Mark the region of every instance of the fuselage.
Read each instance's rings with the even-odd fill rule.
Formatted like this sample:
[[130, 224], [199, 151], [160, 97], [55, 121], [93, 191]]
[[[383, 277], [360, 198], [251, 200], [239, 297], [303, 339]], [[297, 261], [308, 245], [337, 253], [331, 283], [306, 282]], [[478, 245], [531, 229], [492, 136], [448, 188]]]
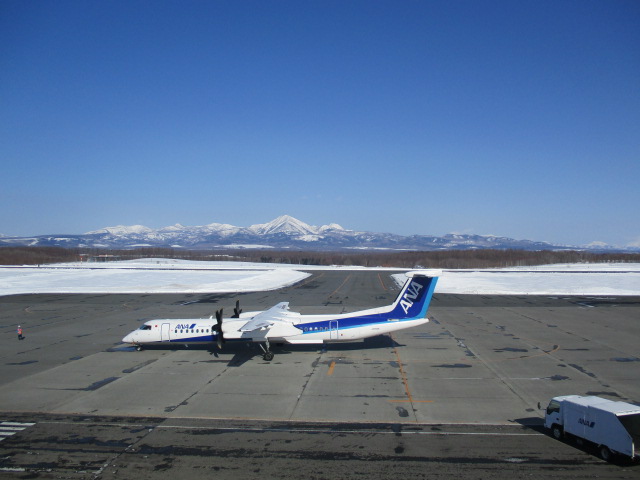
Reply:
[[201, 319], [159, 319], [146, 321], [139, 329], [133, 331], [123, 338], [123, 342], [139, 346], [153, 344], [168, 344], [173, 343], [190, 344], [217, 343], [220, 327], [225, 341], [264, 342], [284, 342], [292, 344], [316, 344], [354, 341], [420, 325], [427, 323], [426, 313], [437, 282], [437, 275], [428, 275], [422, 272], [411, 274], [393, 304], [351, 313], [320, 315], [303, 315], [288, 310], [288, 303], [282, 302], [268, 311], [240, 313], [239, 318], [225, 319], [219, 323], [215, 318]]
[[[428, 323], [428, 318], [414, 319], [394, 319], [381, 317], [375, 314], [356, 316], [346, 314], [336, 315], [299, 315], [298, 321], [289, 325], [274, 325], [266, 335], [253, 332], [240, 332], [239, 329], [246, 323], [248, 319], [226, 319], [223, 325], [223, 333], [226, 340], [250, 341], [263, 342], [267, 337], [270, 341], [285, 342], [295, 344], [316, 344], [358, 340]], [[217, 341], [216, 321], [209, 319], [158, 319], [145, 322], [141, 327], [125, 336], [122, 341], [135, 345], [173, 343], [193, 344], [212, 343]]]

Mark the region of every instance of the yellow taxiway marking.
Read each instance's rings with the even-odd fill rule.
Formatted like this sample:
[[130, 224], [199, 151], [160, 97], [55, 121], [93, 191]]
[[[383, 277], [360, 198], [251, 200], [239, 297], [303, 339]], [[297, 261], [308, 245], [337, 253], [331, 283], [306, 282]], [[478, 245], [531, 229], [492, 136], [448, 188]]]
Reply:
[[[409, 388], [407, 378], [403, 368], [403, 365], [400, 359], [399, 353], [396, 347], [393, 348], [399, 368], [406, 395], [409, 402], [413, 404], [413, 399]], [[390, 333], [390, 336], [395, 344], [395, 341]]]
[[331, 297], [339, 291], [347, 282], [350, 278], [351, 278], [352, 274], [349, 274], [340, 285], [340, 286], [335, 289], [329, 296], [329, 298]]
[[409, 388], [408, 382], [399, 354], [398, 350], [394, 346], [394, 351], [397, 361], [401, 375], [402, 382], [404, 386], [405, 391], [407, 398], [405, 399], [389, 400], [389, 402], [394, 403], [408, 403], [412, 404], [419, 403], [432, 403], [432, 400], [415, 400], [412, 396], [411, 392]]
[[314, 274], [310, 276], [302, 282], [295, 285], [291, 288], [299, 288], [304, 286], [312, 281], [316, 280], [320, 278], [326, 274], [323, 272], [317, 275]]
[[380, 274], [381, 273], [378, 273], [378, 277], [383, 289], [386, 291], [388, 290], [384, 283]]
[[336, 362], [334, 361], [332, 361], [329, 366], [329, 368], [327, 374], [328, 375], [332, 375], [333, 373]]

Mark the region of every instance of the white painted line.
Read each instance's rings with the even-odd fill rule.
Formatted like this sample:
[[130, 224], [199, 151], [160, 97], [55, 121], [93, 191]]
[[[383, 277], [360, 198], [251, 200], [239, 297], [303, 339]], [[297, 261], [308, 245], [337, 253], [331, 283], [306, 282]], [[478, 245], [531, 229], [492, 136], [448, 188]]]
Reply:
[[35, 423], [6, 422], [2, 421], [4, 422], [0, 422], [0, 441], [1, 441], [31, 426], [35, 425]]

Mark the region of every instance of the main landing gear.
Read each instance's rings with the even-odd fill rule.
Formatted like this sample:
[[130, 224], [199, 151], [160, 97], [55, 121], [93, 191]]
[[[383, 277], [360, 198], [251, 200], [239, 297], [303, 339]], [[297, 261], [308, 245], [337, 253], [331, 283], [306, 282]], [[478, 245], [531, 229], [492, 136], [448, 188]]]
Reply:
[[274, 353], [270, 351], [270, 344], [268, 339], [266, 339], [264, 347], [262, 344], [259, 344], [264, 353], [263, 355], [263, 359], [268, 362], [272, 361], [274, 357]]

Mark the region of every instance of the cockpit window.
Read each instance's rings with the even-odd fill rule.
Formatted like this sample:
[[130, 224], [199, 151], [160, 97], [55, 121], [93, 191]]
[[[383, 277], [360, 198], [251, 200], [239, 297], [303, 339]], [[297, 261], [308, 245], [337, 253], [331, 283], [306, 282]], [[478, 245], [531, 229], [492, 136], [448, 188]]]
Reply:
[[150, 330], [153, 328], [149, 325], [142, 325], [140, 328], [140, 330]]

